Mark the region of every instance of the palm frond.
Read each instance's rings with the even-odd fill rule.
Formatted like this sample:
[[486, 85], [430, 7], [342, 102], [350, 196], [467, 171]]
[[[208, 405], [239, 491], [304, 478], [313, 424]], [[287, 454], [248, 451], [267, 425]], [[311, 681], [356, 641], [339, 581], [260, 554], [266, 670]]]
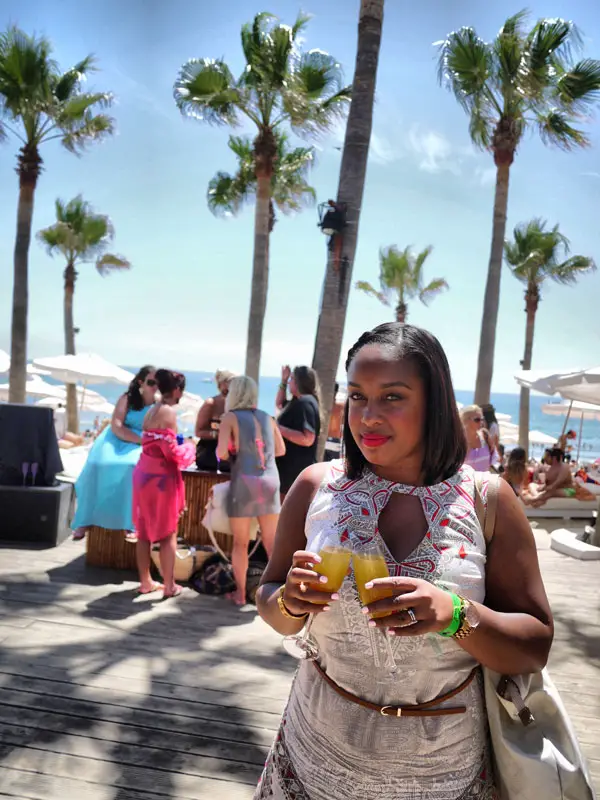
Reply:
[[131, 268], [131, 264], [125, 257], [112, 253], [103, 253], [96, 261], [96, 268], [100, 275], [104, 277], [115, 271], [127, 270]]
[[423, 304], [427, 306], [430, 300], [442, 292], [448, 290], [449, 286], [446, 280], [442, 278], [435, 278], [428, 284], [419, 290], [419, 299]]
[[224, 172], [218, 172], [209, 183], [207, 194], [207, 203], [210, 210], [215, 216], [237, 215], [242, 205], [255, 190], [255, 179], [252, 174], [253, 181], [243, 182], [240, 178], [239, 174], [234, 176]]
[[493, 55], [491, 46], [479, 38], [473, 28], [463, 27], [457, 31], [450, 33], [446, 39], [438, 44], [438, 80], [441, 86], [445, 86], [453, 93], [463, 108], [469, 113], [474, 103], [483, 106], [483, 96], [493, 72]]
[[56, 64], [51, 58], [52, 47], [50, 41], [44, 37], [29, 36], [19, 29], [13, 26], [3, 33], [0, 39], [0, 99], [2, 110], [9, 118], [21, 120], [26, 131], [27, 138], [32, 139], [35, 135], [39, 110], [51, 102], [51, 90], [52, 78], [57, 69]]
[[244, 86], [252, 88], [263, 93], [280, 90], [285, 84], [289, 71], [289, 62], [293, 49], [293, 30], [290, 26], [275, 22], [276, 18], [264, 12], [255, 17], [252, 24], [245, 25], [242, 29], [242, 45], [247, 64], [242, 79]]
[[182, 66], [174, 85], [174, 95], [175, 101], [182, 114], [213, 124], [234, 126], [238, 124], [239, 109], [242, 104], [242, 95], [227, 64], [223, 60], [201, 59], [192, 59]]
[[593, 259], [582, 255], [578, 255], [570, 258], [561, 263], [551, 265], [547, 271], [548, 277], [557, 282], [562, 284], [569, 285], [576, 283], [581, 274], [595, 271], [597, 267]]
[[56, 76], [54, 88], [54, 95], [59, 102], [64, 102], [70, 99], [79, 88], [85, 77], [92, 72], [96, 71], [96, 59], [92, 54], [88, 56], [61, 75]]
[[544, 113], [537, 114], [537, 124], [541, 139], [546, 144], [552, 144], [566, 151], [571, 151], [579, 147], [585, 147], [589, 145], [589, 140], [583, 131], [573, 126], [568, 115], [556, 108]]
[[61, 143], [66, 150], [77, 155], [82, 153], [88, 145], [94, 142], [101, 141], [114, 132], [114, 120], [110, 116], [103, 114], [95, 114], [89, 109], [78, 119], [69, 124], [62, 124], [61, 127], [64, 132], [61, 139]]
[[493, 44], [493, 48], [495, 59], [494, 69], [496, 86], [499, 91], [505, 93], [509, 90], [516, 89], [520, 72], [523, 62], [523, 53], [525, 40], [524, 23], [528, 15], [527, 10], [522, 10], [506, 20]]
[[585, 113], [589, 107], [600, 99], [600, 61], [592, 59], [584, 59], [562, 74], [557, 81], [556, 94], [562, 106], [567, 110]]
[[312, 18], [312, 15], [307, 13], [299, 12], [298, 16], [295, 22], [292, 27], [292, 37], [294, 41], [297, 39], [298, 35], [303, 32]]
[[375, 289], [369, 282], [363, 281], [358, 281], [354, 284], [356, 289], [363, 292], [368, 295], [372, 296], [379, 300], [383, 304], [389, 306], [391, 305], [390, 300], [384, 293]]

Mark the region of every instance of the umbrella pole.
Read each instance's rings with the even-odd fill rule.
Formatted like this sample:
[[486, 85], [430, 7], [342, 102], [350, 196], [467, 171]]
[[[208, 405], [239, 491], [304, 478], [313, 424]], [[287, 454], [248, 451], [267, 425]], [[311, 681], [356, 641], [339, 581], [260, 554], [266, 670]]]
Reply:
[[584, 417], [584, 413], [581, 409], [581, 419], [579, 431], [579, 435], [577, 451], [577, 463], [579, 463], [581, 449], [582, 443], [582, 436]]
[[561, 435], [562, 436], [565, 434], [569, 420], [573, 404], [573, 401], [571, 401], [567, 413], [563, 427]]
[[85, 397], [86, 384], [84, 381], [83, 386], [82, 395], [81, 399], [80, 408], [80, 414], [82, 413]]

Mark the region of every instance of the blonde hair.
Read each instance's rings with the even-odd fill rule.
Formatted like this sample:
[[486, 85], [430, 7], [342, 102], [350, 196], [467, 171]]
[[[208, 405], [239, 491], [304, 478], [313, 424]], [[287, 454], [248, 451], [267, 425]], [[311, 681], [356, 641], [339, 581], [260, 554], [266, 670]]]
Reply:
[[483, 418], [483, 413], [481, 407], [477, 405], [468, 405], [470, 406], [465, 406], [459, 411], [461, 422], [464, 424], [472, 414], [478, 413]]
[[256, 382], [249, 376], [243, 375], [234, 377], [229, 381], [229, 392], [227, 396], [225, 407], [226, 411], [230, 411], [248, 409], [256, 407], [258, 398], [258, 388]]
[[233, 377], [235, 377], [235, 373], [228, 370], [224, 370], [218, 369], [215, 374], [215, 382], [218, 386], [222, 383], [226, 383], [230, 382]]

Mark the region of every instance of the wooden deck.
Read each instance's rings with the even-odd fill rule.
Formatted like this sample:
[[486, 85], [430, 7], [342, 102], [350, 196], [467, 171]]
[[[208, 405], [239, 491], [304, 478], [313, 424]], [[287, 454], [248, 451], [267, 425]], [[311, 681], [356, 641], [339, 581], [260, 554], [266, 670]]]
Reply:
[[[43, 551], [0, 549], [0, 796], [30, 800], [249, 800], [282, 711], [295, 664], [281, 652], [279, 637], [264, 625], [253, 611], [237, 612], [221, 599], [202, 597], [189, 590], [175, 600], [164, 603], [134, 596], [134, 576], [85, 567], [82, 545], [69, 542], [56, 549]], [[551, 660], [552, 672], [574, 721], [598, 788], [600, 775], [600, 562], [576, 562], [547, 549], [547, 533], [537, 530], [541, 564], [556, 618], [556, 637]]]

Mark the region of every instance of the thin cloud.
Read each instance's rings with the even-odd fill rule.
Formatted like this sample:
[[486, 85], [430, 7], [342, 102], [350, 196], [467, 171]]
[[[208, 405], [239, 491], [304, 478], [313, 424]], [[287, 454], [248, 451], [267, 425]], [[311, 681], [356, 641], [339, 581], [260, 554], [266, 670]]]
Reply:
[[455, 175], [460, 175], [462, 162], [464, 157], [459, 148], [455, 148], [446, 137], [433, 129], [425, 130], [416, 124], [409, 132], [407, 143], [410, 151], [416, 158], [419, 169], [430, 173], [449, 172]]
[[496, 167], [489, 167], [485, 168], [480, 166], [478, 166], [475, 171], [475, 179], [477, 183], [481, 186], [486, 186], [493, 185], [496, 180]]

